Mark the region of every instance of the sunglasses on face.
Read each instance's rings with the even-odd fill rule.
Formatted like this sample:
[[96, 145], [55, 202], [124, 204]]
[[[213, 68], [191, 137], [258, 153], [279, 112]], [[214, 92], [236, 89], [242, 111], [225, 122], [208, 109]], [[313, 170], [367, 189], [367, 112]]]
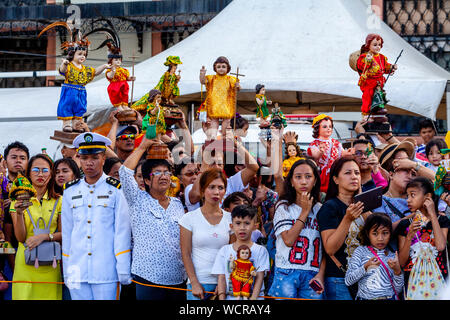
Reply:
[[31, 170], [31, 172], [39, 174], [37, 173], [41, 172], [43, 173], [47, 173], [49, 172], [49, 168], [42, 168], [42, 169], [37, 167], [33, 167]]
[[191, 177], [198, 174], [199, 171], [197, 170], [193, 170], [195, 171], [190, 171], [185, 173], [184, 175], [188, 177]]
[[162, 175], [164, 175], [168, 177], [172, 176], [172, 173], [169, 171], [156, 171], [152, 173], [150, 173], [150, 176], [154, 176], [158, 177]]
[[134, 134], [129, 134], [125, 135], [121, 135], [116, 138], [116, 139], [120, 140], [135, 139], [136, 135]]

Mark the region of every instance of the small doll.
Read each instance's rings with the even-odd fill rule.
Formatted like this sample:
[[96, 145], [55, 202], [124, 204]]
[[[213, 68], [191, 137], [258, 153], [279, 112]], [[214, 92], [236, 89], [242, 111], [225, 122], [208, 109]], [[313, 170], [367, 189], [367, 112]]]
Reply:
[[449, 176], [450, 168], [450, 149], [440, 149], [440, 153], [442, 154], [444, 158], [441, 162], [436, 172], [434, 184], [434, 191], [437, 196], [441, 196], [445, 192], [450, 192], [450, 174]]
[[156, 124], [156, 139], [162, 141], [168, 141], [172, 140], [166, 135], [166, 125], [164, 115], [166, 111], [164, 107], [160, 105], [161, 101], [161, 91], [153, 89], [148, 93], [147, 112], [145, 116], [142, 121], [142, 131], [146, 131], [150, 128], [148, 127]]
[[259, 117], [260, 127], [266, 127], [270, 126], [270, 122], [268, 121], [269, 115], [270, 117], [269, 111], [267, 105], [271, 105], [273, 101], [267, 99], [265, 95], [266, 90], [264, 85], [260, 84], [258, 84], [255, 89], [256, 91], [255, 100], [257, 105], [256, 116], [257, 120]]
[[120, 49], [119, 44], [113, 44], [108, 41], [107, 45], [109, 49], [108, 59], [108, 64], [110, 64], [111, 68], [107, 70], [105, 75], [110, 83], [107, 89], [110, 100], [113, 106], [122, 111], [126, 109], [129, 109], [128, 105], [129, 97], [129, 86], [127, 81], [135, 81], [136, 78], [134, 76], [130, 77], [129, 71], [121, 66], [123, 57]]
[[237, 259], [233, 261], [231, 267], [232, 271], [230, 275], [230, 279], [232, 284], [233, 292], [233, 296], [237, 297], [241, 297], [246, 300], [250, 297], [250, 293], [253, 281], [253, 279], [256, 275], [256, 271], [252, 263], [249, 259], [251, 256], [251, 251], [249, 247], [245, 245], [241, 245], [237, 251]]
[[333, 119], [325, 114], [320, 114], [313, 119], [312, 128], [313, 126], [313, 137], [315, 140], [311, 142], [307, 150], [307, 154], [315, 160], [321, 172], [321, 191], [326, 192], [328, 188], [329, 177], [329, 173], [332, 165], [335, 160], [343, 156], [347, 156], [353, 154], [353, 149], [344, 150], [341, 143], [331, 137], [333, 130]]
[[222, 120], [222, 128], [221, 133], [224, 138], [226, 135], [226, 131], [230, 125], [230, 120], [235, 116], [236, 110], [236, 91], [240, 89], [239, 81], [236, 77], [228, 75], [231, 70], [230, 63], [226, 57], [221, 56], [217, 58], [213, 65], [213, 68], [216, 73], [215, 75], [206, 75], [206, 70], [203, 65], [200, 71], [200, 83], [206, 86], [207, 94], [206, 92], [205, 107], [206, 105], [207, 118], [211, 119], [211, 126], [207, 133], [207, 140], [211, 141], [216, 138], [220, 120]]
[[180, 80], [180, 71], [178, 71], [178, 75], [175, 74], [178, 65], [182, 63], [178, 56], [168, 56], [164, 65], [169, 67], [168, 69], [161, 77], [159, 82], [154, 89], [161, 91], [162, 105], [176, 106], [176, 105], [173, 99], [179, 96], [180, 94], [178, 83]]
[[377, 34], [369, 34], [366, 38], [365, 44], [361, 48], [359, 58], [357, 59], [356, 66], [357, 71], [360, 76], [358, 83], [363, 94], [362, 97], [362, 104], [361, 111], [364, 117], [370, 113], [374, 94], [378, 92], [378, 96], [382, 93], [382, 102], [386, 101], [384, 95], [383, 88], [385, 81], [384, 74], [393, 74], [397, 68], [396, 64], [393, 65], [388, 63], [386, 57], [380, 53], [380, 51], [383, 45], [383, 40], [381, 36]]
[[90, 43], [86, 35], [82, 37], [80, 32], [73, 32], [71, 26], [65, 22], [55, 22], [46, 27], [39, 33], [38, 37], [50, 29], [57, 26], [64, 26], [68, 31], [70, 40], [65, 42], [61, 46], [62, 49], [67, 50], [67, 58], [63, 60], [58, 70], [61, 75], [65, 77], [65, 81], [62, 85], [61, 93], [57, 111], [57, 115], [58, 119], [63, 121], [63, 132], [84, 132], [84, 129], [78, 124], [87, 110], [87, 96], [85, 86], [96, 76], [100, 74], [106, 69], [112, 67], [108, 64], [104, 64], [97, 68], [87, 67], [82, 64], [86, 60], [88, 53], [88, 48]]
[[289, 142], [285, 144], [285, 148], [286, 158], [283, 162], [283, 172], [282, 174], [284, 178], [287, 177], [288, 174], [293, 164], [297, 161], [301, 159], [302, 159], [302, 153], [300, 147], [294, 142]]

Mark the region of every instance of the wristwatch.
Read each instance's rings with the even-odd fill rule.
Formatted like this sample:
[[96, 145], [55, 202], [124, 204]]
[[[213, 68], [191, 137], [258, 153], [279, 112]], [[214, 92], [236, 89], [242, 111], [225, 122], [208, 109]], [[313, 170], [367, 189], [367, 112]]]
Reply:
[[417, 164], [415, 168], [415, 171], [418, 172], [421, 166], [419, 162], [417, 162]]
[[53, 241], [54, 237], [53, 233], [50, 233], [48, 234], [50, 241]]

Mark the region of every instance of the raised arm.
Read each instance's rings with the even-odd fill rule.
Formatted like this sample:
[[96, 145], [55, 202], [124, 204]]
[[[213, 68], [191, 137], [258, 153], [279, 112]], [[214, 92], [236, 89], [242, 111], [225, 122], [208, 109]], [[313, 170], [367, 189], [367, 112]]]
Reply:
[[348, 234], [349, 229], [352, 222], [354, 220], [362, 214], [363, 208], [363, 202], [359, 202], [355, 204], [353, 202], [347, 209], [344, 217], [341, 221], [337, 229], [330, 229], [322, 231], [321, 234], [324, 248], [327, 254], [330, 256], [334, 255], [340, 248], [343, 244]]
[[132, 170], [136, 170], [135, 169], [142, 156], [151, 145], [157, 143], [155, 140], [150, 140], [148, 139], [144, 136], [141, 143], [139, 145], [126, 159], [123, 164], [126, 167]]
[[274, 174], [275, 185], [276, 183], [275, 192], [281, 195], [283, 190], [284, 180], [282, 173], [282, 165], [283, 161], [282, 156], [282, 146], [283, 128], [278, 129], [271, 125], [271, 155], [273, 155], [271, 162], [271, 169]]
[[60, 74], [64, 75], [67, 71], [67, 67], [70, 62], [66, 59], [62, 59], [61, 65], [60, 66], [58, 70]]
[[100, 74], [106, 69], [112, 68], [110, 64], [104, 64], [100, 66], [95, 69], [95, 76], [99, 75]]
[[199, 79], [201, 84], [206, 85], [206, 71], [205, 66], [202, 66], [201, 70], [200, 71]]
[[243, 144], [237, 141], [236, 142], [237, 150], [237, 154], [243, 157], [244, 158], [244, 162], [245, 168], [241, 170], [241, 177], [243, 185], [246, 186], [255, 175], [257, 172], [259, 168], [259, 166], [254, 158], [243, 145]]
[[108, 131], [107, 139], [108, 137], [111, 141], [111, 143], [109, 146], [110, 149], [113, 150], [115, 149], [116, 139], [117, 130], [119, 125], [119, 122], [117, 118], [114, 116], [120, 111], [116, 108], [110, 112], [109, 120], [111, 124], [111, 128], [109, 132]]

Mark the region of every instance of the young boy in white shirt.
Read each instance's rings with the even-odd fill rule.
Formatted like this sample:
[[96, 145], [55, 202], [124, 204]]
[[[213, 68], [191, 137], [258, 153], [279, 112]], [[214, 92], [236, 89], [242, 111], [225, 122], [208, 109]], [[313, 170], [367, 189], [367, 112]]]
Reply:
[[253, 284], [249, 299], [251, 300], [262, 299], [259, 295], [264, 293], [264, 278], [265, 272], [270, 270], [269, 256], [266, 248], [251, 241], [251, 236], [253, 231], [256, 227], [257, 221], [257, 209], [248, 205], [239, 205], [233, 209], [231, 214], [232, 218], [232, 222], [230, 226], [236, 237], [236, 242], [223, 246], [219, 251], [216, 257], [211, 273], [218, 275], [218, 296], [219, 300], [232, 300], [241, 298], [239, 292], [233, 292], [230, 275], [232, 272], [233, 261], [238, 259], [237, 252], [239, 247], [246, 245], [251, 251], [249, 259], [253, 265], [256, 275], [253, 280]]

